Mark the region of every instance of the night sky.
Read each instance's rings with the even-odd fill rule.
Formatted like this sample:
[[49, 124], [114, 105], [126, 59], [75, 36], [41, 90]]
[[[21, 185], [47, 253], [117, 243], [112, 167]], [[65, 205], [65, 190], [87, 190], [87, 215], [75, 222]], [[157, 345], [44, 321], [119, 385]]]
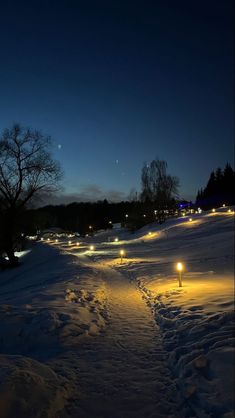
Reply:
[[180, 197], [194, 200], [198, 187], [204, 187], [212, 170], [229, 162], [233, 164], [233, 50], [232, 1], [186, 0], [157, 1], [116, 0], [13, 1], [1, 2], [0, 22], [0, 131], [16, 122], [39, 129], [52, 136], [54, 143], [54, 155], [61, 162], [64, 172], [64, 194], [70, 194], [65, 200], [104, 198], [120, 200], [126, 196], [132, 187], [140, 190], [140, 176], [142, 165], [156, 157], [167, 161], [170, 174], [179, 176], [181, 185]]

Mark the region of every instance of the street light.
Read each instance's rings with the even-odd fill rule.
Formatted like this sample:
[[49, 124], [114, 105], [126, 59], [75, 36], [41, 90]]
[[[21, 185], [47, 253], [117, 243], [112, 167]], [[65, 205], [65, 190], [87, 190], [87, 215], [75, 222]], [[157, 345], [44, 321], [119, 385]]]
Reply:
[[71, 245], [71, 241], [68, 241], [68, 245]]
[[192, 218], [189, 218], [189, 222], [192, 222]]
[[114, 240], [116, 242], [120, 241], [119, 240], [117, 236]]
[[92, 244], [90, 247], [90, 251], [94, 251], [94, 246]]
[[179, 287], [182, 287], [182, 278], [183, 264], [180, 262], [178, 262], [176, 266], [177, 270], [179, 273]]
[[78, 246], [81, 244], [78, 242], [75, 244]]

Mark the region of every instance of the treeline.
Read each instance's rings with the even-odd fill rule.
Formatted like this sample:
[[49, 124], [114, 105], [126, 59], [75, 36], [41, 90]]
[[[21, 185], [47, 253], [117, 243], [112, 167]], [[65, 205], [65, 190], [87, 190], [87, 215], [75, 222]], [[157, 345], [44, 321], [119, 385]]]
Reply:
[[76, 202], [66, 205], [59, 205], [55, 206], [51, 205], [34, 210], [28, 211], [27, 221], [24, 226], [24, 230], [29, 234], [35, 234], [39, 231], [54, 227], [61, 228], [66, 231], [71, 231], [78, 232], [82, 235], [101, 229], [105, 229], [112, 228], [114, 223], [121, 223], [123, 226], [128, 224], [133, 215], [141, 217], [144, 211], [144, 205], [142, 202], [136, 201], [131, 202], [127, 201], [116, 203], [110, 203], [106, 200], [95, 202]]
[[224, 169], [218, 168], [214, 171], [211, 172], [208, 182], [205, 188], [198, 191], [196, 199], [196, 205], [204, 209], [209, 209], [215, 206], [222, 206], [223, 204], [230, 205], [235, 204], [234, 185], [235, 176], [235, 172], [232, 168], [230, 164], [227, 163]]
[[137, 193], [133, 193], [132, 200], [118, 203], [110, 203], [106, 200], [94, 203], [82, 203], [75, 202], [68, 205], [48, 206], [28, 213], [28, 225], [33, 227], [32, 233], [54, 227], [58, 227], [68, 231], [76, 231], [83, 235], [87, 233], [91, 234], [95, 230], [111, 228], [114, 223], [119, 223], [133, 231], [147, 224], [156, 220], [160, 223], [164, 222], [167, 217], [175, 212], [177, 204], [176, 199], [178, 192], [179, 182], [177, 178], [170, 175], [167, 171], [167, 163], [163, 160], [155, 159], [148, 164], [144, 164], [141, 177], [142, 185], [142, 191], [138, 198]]

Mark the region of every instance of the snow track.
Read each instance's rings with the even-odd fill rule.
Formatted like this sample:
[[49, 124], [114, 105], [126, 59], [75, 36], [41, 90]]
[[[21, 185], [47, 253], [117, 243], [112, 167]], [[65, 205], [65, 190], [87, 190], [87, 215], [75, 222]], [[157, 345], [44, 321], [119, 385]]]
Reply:
[[121, 274], [112, 269], [94, 264], [106, 284], [108, 297], [109, 323], [105, 334], [82, 344], [77, 355], [74, 354], [73, 362], [77, 356], [76, 361], [80, 396], [67, 411], [66, 416], [85, 418], [95, 417], [100, 418], [158, 418], [183, 417], [183, 411], [180, 412], [180, 400], [177, 394], [176, 388], [166, 364], [164, 352], [159, 331], [155, 324], [150, 310], [142, 298], [140, 291]]

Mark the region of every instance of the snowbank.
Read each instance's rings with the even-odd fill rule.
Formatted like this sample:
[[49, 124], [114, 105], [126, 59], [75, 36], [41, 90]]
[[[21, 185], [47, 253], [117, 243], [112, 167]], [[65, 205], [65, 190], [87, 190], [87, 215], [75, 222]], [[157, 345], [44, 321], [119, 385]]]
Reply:
[[30, 358], [24, 357], [17, 355], [12, 356], [6, 355], [0, 355], [0, 364], [1, 368], [0, 375], [0, 402], [1, 418], [24, 418], [29, 417], [40, 418], [44, 417], [51, 418], [57, 418], [59, 412], [64, 409], [68, 399], [74, 394], [75, 390], [73, 382], [57, 374], [49, 367]]

